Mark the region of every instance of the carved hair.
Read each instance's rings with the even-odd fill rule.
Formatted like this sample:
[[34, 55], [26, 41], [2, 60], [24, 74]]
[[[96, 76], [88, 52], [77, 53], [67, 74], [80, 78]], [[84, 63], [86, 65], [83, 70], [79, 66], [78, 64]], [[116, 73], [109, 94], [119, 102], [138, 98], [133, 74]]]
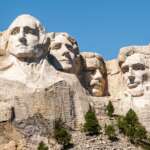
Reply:
[[6, 31], [2, 32], [0, 34], [0, 56], [5, 56], [6, 54], [6, 50], [8, 43], [8, 32]]
[[[11, 24], [8, 29], [10, 32], [12, 28], [15, 27], [16, 22], [18, 22], [20, 20], [30, 20], [34, 22], [35, 29], [36, 28], [39, 32], [39, 37], [43, 37], [41, 36], [45, 35], [45, 28], [44, 27], [38, 19], [28, 14], [25, 14], [18, 16]], [[40, 44], [42, 42], [41, 40]]]
[[104, 61], [103, 57], [96, 53], [90, 52], [82, 52], [81, 55], [83, 57], [84, 63], [83, 61], [84, 65], [83, 63], [84, 66], [83, 69], [86, 69], [86, 61], [85, 63], [86, 59], [94, 58], [98, 59], [98, 62], [99, 60], [102, 64], [101, 63], [101, 68], [100, 68], [102, 72], [104, 78], [108, 77], [107, 76], [106, 66]]
[[146, 45], [148, 46], [131, 46], [125, 47], [120, 49], [120, 52], [118, 56], [118, 61], [120, 68], [121, 66], [124, 62], [125, 62], [126, 58], [136, 53], [137, 54], [141, 54], [145, 55], [145, 58], [149, 58], [150, 56], [150, 45]]
[[39, 41], [39, 45], [43, 45], [48, 43], [50, 43], [46, 41], [48, 40], [46, 37], [45, 29], [42, 24], [41, 24], [39, 20], [32, 16], [27, 14], [23, 14], [23, 15], [18, 16], [11, 24], [7, 30], [6, 31], [6, 36], [4, 36], [8, 38], [6, 39], [5, 40], [5, 46], [4, 46], [6, 49], [7, 51], [7, 46], [9, 41], [9, 37], [11, 33], [12, 28], [15, 27], [16, 22], [18, 22], [18, 20], [26, 20], [24, 19], [32, 20], [35, 26], [35, 27], [38, 31]]
[[[50, 38], [51, 42], [54, 41], [57, 36], [61, 35], [68, 39], [71, 43], [73, 47], [74, 52], [76, 56], [79, 54], [79, 49], [77, 41], [67, 33], [65, 32], [59, 32], [55, 33], [57, 32], [51, 32], [53, 33], [49, 33], [46, 35]], [[51, 47], [48, 48], [51, 49]]]

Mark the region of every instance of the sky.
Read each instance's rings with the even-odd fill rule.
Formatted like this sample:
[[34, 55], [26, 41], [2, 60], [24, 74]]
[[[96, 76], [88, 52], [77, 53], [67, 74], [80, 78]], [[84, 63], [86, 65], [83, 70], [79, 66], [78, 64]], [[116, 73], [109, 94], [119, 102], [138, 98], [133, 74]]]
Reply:
[[125, 46], [134, 45], [145, 45], [150, 43], [150, 0], [0, 0], [0, 31], [6, 30], [13, 20], [19, 15], [24, 14], [28, 14], [32, 15], [40, 20], [46, 29], [47, 32], [68, 32], [71, 36], [75, 37], [78, 42], [81, 51], [89, 51], [96, 52], [103, 56], [107, 60], [109, 60], [117, 57], [120, 48]]

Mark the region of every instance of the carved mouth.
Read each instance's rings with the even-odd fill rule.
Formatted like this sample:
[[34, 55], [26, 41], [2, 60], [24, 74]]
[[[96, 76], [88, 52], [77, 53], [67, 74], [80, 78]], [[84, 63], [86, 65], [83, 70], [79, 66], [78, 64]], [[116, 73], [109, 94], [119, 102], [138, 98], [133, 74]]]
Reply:
[[92, 91], [93, 94], [97, 93], [101, 90], [99, 89], [93, 88]]
[[59, 60], [57, 61], [63, 62], [69, 64], [71, 64], [71, 61], [68, 59], [61, 59], [63, 60]]
[[92, 89], [99, 90], [103, 87], [102, 86], [101, 82], [97, 83], [94, 84], [90, 86], [92, 86]]
[[91, 86], [95, 87], [99, 87], [101, 83], [100, 80], [91, 80], [90, 85]]
[[21, 45], [19, 44], [15, 46], [18, 48], [25, 49], [27, 47], [25, 45]]
[[91, 86], [95, 89], [99, 89], [100, 85], [101, 84], [91, 84], [93, 85], [89, 85]]
[[138, 85], [138, 83], [133, 83], [131, 84], [132, 83], [128, 84], [128, 87], [131, 88], [136, 88]]

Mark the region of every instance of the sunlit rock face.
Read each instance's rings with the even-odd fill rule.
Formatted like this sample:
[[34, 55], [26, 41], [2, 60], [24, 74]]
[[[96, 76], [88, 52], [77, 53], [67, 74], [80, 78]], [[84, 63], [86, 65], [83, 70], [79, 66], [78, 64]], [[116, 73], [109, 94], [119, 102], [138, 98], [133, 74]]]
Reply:
[[9, 27], [8, 29], [9, 35], [7, 51], [11, 54], [15, 56], [20, 59], [22, 59], [31, 58], [32, 60], [35, 59], [42, 57], [44, 52], [41, 46], [43, 43], [45, 36], [45, 32], [44, 28], [40, 22], [35, 18], [29, 15], [21, 15], [16, 18]]
[[124, 114], [131, 108], [136, 112], [141, 122], [145, 126], [148, 131], [150, 131], [150, 116], [149, 118], [150, 110], [150, 103], [149, 99], [150, 93], [150, 82], [149, 78], [150, 72], [149, 68], [150, 58], [150, 47], [148, 46], [129, 46], [131, 47], [126, 47], [121, 49], [119, 55], [118, 60], [121, 70], [122, 77], [124, 86], [123, 90], [123, 94], [120, 101], [119, 108], [118, 110], [120, 114]]
[[44, 30], [44, 28], [39, 21], [35, 18], [29, 15], [22, 15], [18, 17], [17, 17], [9, 27], [3, 34], [1, 40], [2, 40], [2, 44], [0, 44], [0, 45], [4, 45], [5, 43], [5, 46], [0, 46], [4, 48], [6, 52], [5, 56], [5, 60], [4, 58], [0, 63], [1, 74], [0, 76], [5, 78], [9, 80], [15, 80], [24, 83], [28, 84], [30, 80], [31, 81], [39, 79], [42, 74], [42, 66], [47, 63], [46, 62], [46, 55], [48, 52], [48, 44]]
[[[58, 71], [48, 62], [48, 58], [50, 43], [50, 38], [46, 34], [43, 27], [39, 21], [35, 18], [29, 15], [21, 15], [15, 19], [6, 31], [7, 36], [0, 36], [0, 42], [2, 41], [5, 46], [1, 46], [1, 42], [0, 47], [3, 47], [6, 52], [4, 57], [0, 57], [0, 104], [4, 107], [0, 109], [1, 110], [0, 117], [0, 122], [7, 121], [12, 121], [14, 126], [20, 130], [26, 136], [31, 136], [35, 134], [39, 134], [41, 136], [48, 136], [53, 129], [55, 120], [61, 118], [65, 122], [68, 127], [74, 128], [78, 126], [84, 122], [84, 116], [87, 111], [89, 107], [88, 99], [86, 95], [86, 91], [84, 90], [75, 74], [71, 74]], [[70, 52], [67, 63], [67, 68], [71, 68], [74, 67], [74, 63], [76, 56], [79, 52], [76, 52], [73, 43], [74, 41], [68, 37], [64, 39], [62, 35], [59, 42], [62, 42], [63, 48], [66, 46]], [[68, 67], [70, 65], [71, 63], [71, 67]]]
[[50, 55], [49, 59], [50, 61], [54, 66], [57, 70], [60, 70], [69, 73], [77, 73], [77, 69], [78, 71], [80, 67], [79, 62], [79, 50], [78, 45], [76, 40], [66, 33], [53, 33], [49, 36], [51, 40], [50, 51]]
[[5, 56], [6, 54], [6, 50], [8, 42], [8, 31], [6, 30], [7, 31], [0, 32], [0, 56]]
[[143, 54], [136, 54], [136, 53], [132, 55], [127, 57], [124, 63], [122, 63], [121, 67], [121, 71], [122, 71], [125, 84], [126, 87], [128, 92], [134, 97], [136, 97], [144, 95], [144, 87], [143, 83], [147, 80], [148, 75], [147, 68], [145, 63], [145, 59]]
[[107, 91], [107, 76], [106, 69], [104, 61], [102, 57], [95, 53], [89, 52], [82, 52], [81, 55], [83, 57], [85, 64], [83, 68], [82, 76], [82, 80], [84, 80], [85, 84], [84, 82], [85, 88], [89, 91], [91, 95], [96, 96], [102, 96], [106, 95]]
[[1, 57], [4, 53], [3, 42], [3, 32], [0, 32], [0, 55]]
[[123, 90], [124, 87], [122, 79], [121, 70], [117, 59], [112, 59], [114, 60], [110, 60], [106, 61], [107, 76], [108, 82], [108, 88], [109, 94], [112, 98], [112, 99], [116, 100], [114, 99], [118, 99], [119, 96]]

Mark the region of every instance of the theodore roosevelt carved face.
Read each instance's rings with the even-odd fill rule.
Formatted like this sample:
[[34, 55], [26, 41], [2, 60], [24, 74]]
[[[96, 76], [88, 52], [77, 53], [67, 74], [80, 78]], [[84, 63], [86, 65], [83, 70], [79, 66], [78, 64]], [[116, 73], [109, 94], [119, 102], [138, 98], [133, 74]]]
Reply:
[[106, 88], [106, 70], [104, 61], [102, 57], [97, 54], [89, 52], [84, 52], [80, 54], [83, 56], [83, 57], [85, 61], [84, 76], [83, 80], [85, 80], [85, 85], [88, 90], [91, 94], [91, 95], [96, 96], [104, 96], [106, 91], [105, 92]]

